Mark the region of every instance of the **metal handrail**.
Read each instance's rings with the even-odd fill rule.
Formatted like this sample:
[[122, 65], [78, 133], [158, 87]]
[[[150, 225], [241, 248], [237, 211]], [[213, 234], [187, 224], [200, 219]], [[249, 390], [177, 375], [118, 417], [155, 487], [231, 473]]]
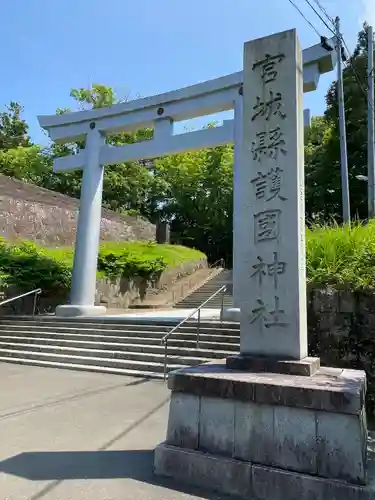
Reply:
[[213, 263], [208, 266], [210, 268], [216, 267], [216, 265], [220, 263], [220, 267], [225, 268], [225, 262], [224, 258], [221, 258], [219, 259]]
[[35, 315], [37, 299], [37, 296], [41, 294], [43, 289], [39, 288], [38, 289], [32, 290], [30, 291], [12, 298], [4, 300], [5, 301], [0, 302], [0, 306], [10, 303], [27, 296], [33, 294], [35, 294], [33, 305], [33, 312], [32, 316], [34, 317]]
[[199, 346], [200, 324], [201, 313], [200, 312], [203, 307], [210, 301], [220, 293], [222, 293], [222, 297], [220, 315], [220, 320], [222, 323], [223, 316], [224, 300], [224, 296], [228, 285], [224, 285], [216, 291], [197, 308], [190, 314], [182, 320], [175, 326], [162, 338], [161, 343], [165, 347], [164, 356], [164, 380], [166, 379], [167, 371], [167, 357], [168, 341], [169, 337], [194, 315], [198, 313], [197, 338], [197, 342], [196, 344], [198, 350]]

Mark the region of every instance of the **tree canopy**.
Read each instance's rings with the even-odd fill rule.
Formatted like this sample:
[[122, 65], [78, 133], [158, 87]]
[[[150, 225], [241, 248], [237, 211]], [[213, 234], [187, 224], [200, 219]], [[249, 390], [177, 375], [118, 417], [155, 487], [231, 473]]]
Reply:
[[[305, 144], [306, 188], [306, 213], [309, 218], [314, 217], [322, 221], [332, 220], [341, 221], [342, 215], [340, 163], [340, 142], [338, 112], [337, 81], [333, 81], [326, 95], [326, 109], [323, 117], [314, 118], [311, 129], [307, 132]], [[351, 210], [352, 218], [367, 219], [367, 184], [357, 179], [357, 175], [367, 175], [367, 23], [358, 34], [357, 44], [344, 69], [343, 76], [347, 144]]]

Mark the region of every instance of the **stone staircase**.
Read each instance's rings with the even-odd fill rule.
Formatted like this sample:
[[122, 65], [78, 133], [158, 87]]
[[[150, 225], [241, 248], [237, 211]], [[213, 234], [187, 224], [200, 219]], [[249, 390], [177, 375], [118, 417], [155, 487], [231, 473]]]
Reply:
[[[30, 317], [4, 317], [0, 319], [0, 362], [7, 362], [41, 366], [112, 373], [135, 376], [163, 378], [164, 365], [164, 347], [161, 343], [161, 338], [177, 323], [147, 320], [83, 320], [59, 318], [52, 316], [42, 316], [34, 319]], [[198, 364], [222, 358], [239, 351], [239, 325], [235, 323], [201, 322], [199, 349], [196, 345], [197, 323], [189, 320], [175, 332], [168, 341], [168, 371]]]
[[[197, 308], [206, 300], [225, 284], [232, 285], [232, 271], [230, 270], [223, 269], [212, 278], [204, 283], [201, 287], [197, 288], [174, 306], [176, 308]], [[221, 308], [222, 296], [223, 295], [219, 294], [208, 302], [205, 308]], [[224, 297], [224, 308], [228, 308], [233, 307], [233, 301], [231, 292], [228, 292]]]

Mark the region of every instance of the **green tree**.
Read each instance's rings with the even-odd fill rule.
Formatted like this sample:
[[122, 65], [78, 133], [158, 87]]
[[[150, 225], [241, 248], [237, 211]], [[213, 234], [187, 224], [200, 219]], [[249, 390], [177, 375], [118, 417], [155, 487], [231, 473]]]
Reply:
[[154, 195], [153, 201], [155, 209], [162, 219], [170, 221], [172, 231], [181, 243], [188, 246], [194, 246], [207, 254], [212, 261], [224, 257], [230, 264], [232, 252], [233, 177], [233, 147], [228, 145], [191, 153], [186, 153], [165, 157], [155, 161], [155, 177], [164, 182], [159, 192]]
[[25, 120], [21, 119], [22, 108], [20, 104], [12, 101], [6, 107], [5, 111], [0, 112], [0, 150], [5, 150], [14, 148], [20, 146], [24, 147], [31, 145], [27, 134], [28, 130], [28, 126]]
[[325, 117], [313, 117], [310, 128], [306, 131], [305, 138], [305, 171], [306, 201], [305, 208], [308, 221], [321, 222], [334, 218], [340, 218], [341, 206], [340, 198], [341, 194], [340, 179], [340, 167], [337, 159], [329, 160], [329, 147], [334, 139], [335, 125], [333, 121]]
[[52, 161], [50, 157], [42, 153], [39, 146], [34, 145], [27, 147], [18, 147], [6, 150], [0, 150], [0, 173], [7, 176], [16, 178], [16, 179], [41, 186], [47, 187], [51, 174]]
[[[367, 187], [365, 182], [357, 180], [357, 175], [367, 175], [367, 96], [366, 92], [367, 70], [367, 24], [365, 23], [358, 35], [357, 45], [344, 71], [343, 78], [345, 101], [345, 109], [350, 195], [352, 217], [367, 218]], [[325, 189], [331, 191], [331, 204], [329, 213], [339, 219], [342, 212], [340, 178], [340, 152], [338, 112], [337, 83], [333, 82], [328, 91], [326, 98], [327, 108], [325, 114], [326, 119], [332, 124], [332, 132], [329, 139], [323, 147], [324, 153], [321, 158], [320, 168], [328, 171], [324, 179]]]
[[[149, 195], [154, 189], [154, 178], [151, 172], [144, 167], [144, 162], [132, 162], [105, 167], [104, 173], [103, 196], [103, 205], [108, 208], [122, 212], [138, 213], [145, 216], [152, 216], [150, 210]], [[118, 99], [113, 89], [101, 84], [94, 84], [89, 88], [72, 89], [70, 95], [76, 102], [79, 109], [91, 109], [114, 105], [124, 100]], [[63, 192], [71, 196], [78, 197], [80, 192], [82, 171], [70, 172], [66, 171], [55, 175], [53, 182], [53, 189]], [[131, 133], [122, 133], [107, 137], [107, 143], [118, 146], [152, 138], [153, 130], [147, 129]], [[51, 149], [51, 157], [63, 156], [74, 154], [84, 147], [84, 143], [74, 143], [70, 144], [52, 144]], [[57, 109], [58, 113], [70, 112], [70, 109]]]
[[93, 84], [90, 88], [86, 88], [72, 89], [69, 95], [79, 104], [81, 109], [94, 109], [103, 107], [110, 106], [118, 102], [115, 92], [112, 88], [101, 84]]

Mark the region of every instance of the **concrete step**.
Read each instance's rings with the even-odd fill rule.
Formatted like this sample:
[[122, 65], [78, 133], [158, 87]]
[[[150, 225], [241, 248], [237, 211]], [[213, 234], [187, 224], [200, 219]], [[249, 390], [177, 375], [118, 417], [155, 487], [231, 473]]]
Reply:
[[[70, 355], [84, 357], [93, 357], [101, 359], [105, 361], [108, 359], [124, 361], [144, 362], [150, 364], [164, 363], [164, 350], [158, 353], [139, 351], [140, 352], [117, 350], [113, 350], [98, 348], [69, 347], [58, 345], [35, 344], [19, 343], [1, 343], [0, 348], [0, 354], [2, 355], [9, 350], [14, 351], [22, 351], [26, 350], [30, 352], [39, 354]], [[184, 356], [180, 354], [175, 355], [171, 354], [168, 349], [168, 363], [171, 363], [180, 365], [193, 366], [211, 361], [212, 358], [198, 357], [193, 354]], [[230, 353], [226, 353], [220, 357], [224, 357]]]
[[[144, 325], [142, 329], [130, 327], [131, 328], [115, 329], [103, 328], [92, 325], [88, 327], [84, 325], [80, 327], [67, 325], [62, 326], [59, 324], [55, 325], [33, 324], [9, 324], [0, 324], [0, 334], [5, 331], [38, 332], [71, 333], [85, 333], [122, 336], [158, 336], [162, 337], [169, 332], [171, 328], [164, 329], [154, 328]], [[200, 326], [200, 334], [216, 335], [214, 334], [239, 337], [239, 330], [225, 327], [219, 328], [207, 328]], [[186, 327], [183, 325], [176, 330], [177, 335], [197, 335], [197, 327]]]
[[128, 376], [135, 376], [145, 378], [156, 378], [163, 379], [163, 373], [156, 372], [152, 372], [145, 370], [137, 370], [122, 368], [117, 368], [112, 366], [108, 367], [96, 365], [90, 365], [74, 363], [52, 361], [48, 361], [37, 359], [33, 359], [13, 357], [4, 357], [0, 355], [0, 362], [12, 363], [54, 368], [65, 369], [77, 371], [88, 371]]
[[[72, 321], [63, 321], [59, 320], [55, 321], [9, 319], [0, 319], [0, 329], [17, 328], [37, 329], [46, 330], [67, 328], [71, 331], [72, 329], [83, 330], [108, 331], [108, 330], [121, 332], [124, 331], [145, 331], [150, 332], [154, 331], [167, 333], [179, 322], [167, 323], [162, 323], [148, 322], [141, 320], [136, 323], [130, 322], [114, 323], [110, 321], [106, 322]], [[235, 323], [219, 322], [200, 322], [200, 331], [224, 329], [229, 332], [239, 332], [239, 324]], [[197, 326], [197, 321], [191, 322], [190, 321], [183, 324], [178, 331], [191, 332], [196, 332]]]
[[[160, 345], [165, 332], [122, 332], [114, 331], [115, 335], [111, 335], [110, 332], [101, 332], [83, 330], [59, 331], [52, 330], [46, 331], [19, 329], [0, 330], [0, 339], [3, 337], [22, 337], [26, 336], [32, 338], [42, 337], [53, 339], [64, 339], [96, 341], [101, 342], [111, 342], [152, 343], [156, 343]], [[217, 333], [213, 332], [210, 333], [200, 332], [200, 343], [227, 345], [234, 344], [239, 344], [240, 335], [229, 334], [224, 330]], [[197, 332], [191, 333], [186, 333], [177, 331], [169, 338], [169, 343], [186, 343], [186, 345], [193, 343], [195, 344], [197, 339]]]
[[[37, 352], [29, 349], [25, 350], [11, 349], [0, 349], [0, 361], [18, 362], [16, 359], [20, 360], [54, 362], [69, 364], [91, 365], [124, 370], [133, 370], [134, 372], [163, 373], [164, 369], [163, 363], [126, 359], [108, 358], [61, 353]], [[182, 368], [187, 365], [175, 363], [171, 363], [171, 360], [168, 360], [168, 371]]]
[[[83, 349], [91, 349], [108, 351], [114, 353], [119, 351], [132, 354], [137, 353], [159, 354], [164, 355], [165, 349], [164, 345], [156, 344], [152, 345], [148, 344], [113, 342], [99, 342], [83, 340], [57, 339], [59, 340], [40, 337], [6, 337], [0, 336], [0, 351], [3, 347], [7, 348], [30, 347], [30, 348], [37, 347], [39, 351], [44, 347], [62, 349], [66, 348]], [[233, 350], [222, 350], [220, 344], [212, 344], [219, 347], [210, 349], [203, 348], [200, 343], [199, 348], [195, 347], [174, 346], [168, 343], [168, 356], [190, 356], [202, 358], [213, 358], [218, 359], [223, 358], [233, 353]]]
[[[176, 304], [174, 305], [176, 309], [191, 307], [195, 308], [200, 306], [203, 302], [207, 300], [224, 285], [230, 284], [232, 283], [233, 275], [232, 271], [228, 270], [224, 270], [214, 276], [209, 280], [202, 284], [202, 286], [194, 290], [188, 295]], [[225, 294], [223, 300], [222, 294], [219, 294], [213, 298], [206, 304], [205, 308], [221, 308], [222, 304], [226, 307], [233, 307], [233, 300], [231, 294]]]
[[[197, 301], [191, 302], [185, 302], [175, 306], [175, 309], [182, 309], [186, 308], [191, 309], [196, 309], [207, 299], [203, 298], [202, 299]], [[221, 308], [221, 303], [214, 304], [210, 302], [208, 303], [201, 308], [204, 309], [217, 309], [219, 315]], [[233, 302], [224, 303], [223, 308], [226, 309], [232, 307], [233, 307]]]
[[[182, 301], [184, 301], [193, 296], [193, 295], [197, 297], [199, 296], [210, 295], [212, 296], [217, 290], [218, 288], [216, 287], [211, 290], [198, 291], [194, 292], [190, 295], [181, 300]], [[219, 298], [221, 302], [221, 292], [211, 299], [212, 302], [216, 300], [216, 301], [220, 301], [218, 300]], [[224, 299], [230, 300], [232, 298], [229, 294], [224, 296]]]
[[[127, 319], [72, 319], [52, 317], [1, 317], [0, 322], [0, 362], [10, 362], [79, 370], [86, 370], [146, 377], [163, 377], [165, 348], [161, 343], [163, 337], [177, 325], [179, 320], [164, 321], [142, 317]], [[210, 320], [201, 322], [199, 335], [200, 341], [197, 349], [197, 322], [189, 320], [173, 333], [168, 342], [168, 371], [199, 364], [222, 358], [239, 351], [239, 324], [231, 323]]]

